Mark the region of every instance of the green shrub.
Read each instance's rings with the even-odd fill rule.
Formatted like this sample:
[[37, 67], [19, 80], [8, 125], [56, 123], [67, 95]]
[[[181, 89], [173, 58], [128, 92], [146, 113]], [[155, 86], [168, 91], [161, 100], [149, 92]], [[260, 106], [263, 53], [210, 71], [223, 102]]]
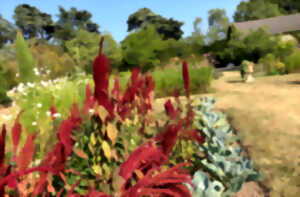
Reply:
[[290, 56], [285, 58], [284, 61], [284, 62], [286, 66], [286, 72], [289, 73], [296, 72], [300, 72], [300, 51], [296, 51], [293, 55]]
[[93, 62], [93, 57], [97, 55], [100, 40], [100, 36], [96, 33], [91, 33], [85, 30], [81, 29], [80, 29], [77, 34], [75, 38], [71, 40], [66, 42], [66, 46], [68, 54], [75, 60], [76, 65], [87, 71], [91, 71], [91, 66]]
[[16, 74], [17, 66], [15, 63], [15, 61], [3, 60], [0, 57], [0, 104], [7, 104], [11, 101], [10, 100], [7, 96], [6, 92], [10, 89], [17, 84]]
[[20, 78], [21, 82], [31, 82], [35, 81], [36, 77], [34, 71], [35, 65], [36, 65], [34, 60], [28, 47], [27, 43], [25, 41], [23, 36], [21, 32], [18, 32], [17, 34], [16, 45], [16, 58], [19, 66], [19, 70]]
[[270, 53], [272, 54], [281, 61], [286, 57], [293, 53], [296, 47], [292, 41], [286, 42], [281, 41], [281, 36], [272, 36], [268, 33], [266, 29], [261, 28], [256, 31], [254, 31], [245, 36], [239, 32], [233, 32], [229, 41], [221, 41], [213, 45], [220, 45], [218, 46], [213, 46], [212, 51], [220, 65], [225, 66], [229, 63], [233, 63], [236, 65], [240, 65], [243, 60], [248, 60], [257, 63], [259, 59], [264, 57]]
[[128, 65], [129, 69], [131, 67], [139, 66], [144, 72], [150, 69], [153, 69], [156, 65], [160, 64], [160, 60], [158, 59], [158, 55], [160, 51], [161, 51], [165, 48], [165, 44], [161, 37], [153, 26], [148, 26], [144, 28], [128, 35], [122, 43], [124, 62]]
[[[184, 95], [184, 89], [183, 80], [181, 72], [181, 70], [173, 67], [172, 68], [168, 68], [161, 70], [155, 70], [152, 74], [153, 77], [156, 85], [155, 88], [156, 96], [159, 97], [169, 96], [173, 95], [174, 91], [177, 90], [179, 91], [180, 95]], [[209, 89], [213, 76], [213, 68], [209, 66], [202, 66], [204, 67], [196, 68], [190, 67], [189, 70], [191, 82], [191, 88], [190, 86], [191, 93], [204, 93], [209, 91]]]
[[266, 74], [269, 75], [284, 74], [285, 69], [285, 65], [277, 58], [272, 54], [267, 54], [265, 57], [260, 59], [259, 62], [259, 63], [263, 68]]
[[188, 58], [191, 54], [192, 50], [191, 52], [189, 45], [182, 39], [177, 40], [173, 39], [169, 39], [165, 41], [165, 47], [160, 52], [158, 55], [159, 60], [160, 58], [161, 63], [165, 65], [171, 58], [177, 57], [181, 59], [183, 59]]
[[[61, 77], [67, 76], [67, 75], [75, 72], [76, 70], [76, 64], [75, 62], [69, 54], [64, 52], [63, 49], [58, 46], [52, 45], [48, 43], [41, 42], [34, 39], [33, 38], [30, 42], [31, 47], [30, 48], [31, 52], [33, 56], [36, 61], [36, 66], [39, 71], [40, 74], [44, 75], [45, 80], [58, 78]], [[41, 78], [41, 76], [38, 77]]]

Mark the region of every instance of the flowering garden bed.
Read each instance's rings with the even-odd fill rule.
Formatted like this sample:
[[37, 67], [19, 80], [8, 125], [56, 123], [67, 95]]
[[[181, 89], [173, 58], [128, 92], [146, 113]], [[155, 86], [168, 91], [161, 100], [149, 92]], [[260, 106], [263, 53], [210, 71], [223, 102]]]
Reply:
[[[59, 116], [57, 112], [58, 103], [53, 102], [48, 106], [50, 111], [47, 123], [40, 121], [30, 125], [38, 132], [26, 130], [20, 120], [27, 110], [20, 112], [10, 133], [13, 150], [6, 150], [6, 128], [3, 124], [0, 140], [0, 196], [93, 196], [97, 197], [118, 196], [126, 197], [155, 196], [196, 196], [232, 196], [241, 190], [243, 183], [260, 180], [262, 176], [253, 169], [251, 161], [242, 156], [242, 149], [234, 142], [238, 139], [233, 133], [224, 114], [216, 111], [214, 107], [215, 100], [211, 98], [203, 98], [195, 101], [189, 98], [190, 87], [189, 74], [186, 61], [183, 65], [184, 85], [188, 102], [184, 106], [175, 94], [175, 103], [168, 100], [165, 104], [165, 117], [161, 117], [166, 122], [160, 123], [152, 113], [152, 104], [154, 97], [154, 83], [151, 77], [143, 75], [138, 69], [133, 69], [130, 82], [123, 94], [116, 77], [114, 81], [113, 88], [109, 90], [109, 61], [101, 52], [103, 40], [101, 40], [99, 54], [96, 58], [93, 65], [94, 93], [88, 84], [85, 88], [85, 99], [72, 105], [66, 118]], [[39, 108], [46, 107], [40, 103]], [[44, 144], [40, 143], [45, 137]]]

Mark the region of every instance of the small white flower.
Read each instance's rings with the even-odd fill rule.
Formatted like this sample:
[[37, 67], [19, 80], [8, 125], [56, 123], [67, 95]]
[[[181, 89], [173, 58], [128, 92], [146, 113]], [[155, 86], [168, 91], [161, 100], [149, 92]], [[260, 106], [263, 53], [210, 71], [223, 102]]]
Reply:
[[19, 73], [16, 73], [16, 77], [19, 77]]
[[38, 69], [36, 68], [34, 68], [34, 72], [36, 76], [37, 74], [37, 76], [41, 74], [40, 73]]
[[37, 124], [37, 122], [35, 120], [33, 123], [32, 121], [32, 126], [36, 126]]
[[95, 110], [94, 109], [90, 109], [89, 112], [90, 114], [94, 114]]
[[39, 102], [37, 105], [38, 108], [41, 108], [42, 106], [41, 102], [40, 104]]
[[12, 115], [7, 115], [3, 114], [2, 116], [5, 121], [9, 121], [12, 117]]
[[28, 82], [27, 85], [28, 87], [33, 88], [35, 87], [35, 84], [33, 83]]
[[55, 118], [60, 117], [61, 117], [61, 114], [57, 113], [56, 113], [53, 115]]
[[49, 112], [48, 110], [46, 113], [47, 116], [50, 116], [51, 114], [50, 110]]
[[44, 81], [41, 81], [42, 86], [47, 87], [48, 85], [48, 83]]
[[21, 83], [17, 86], [17, 90], [20, 92], [23, 92], [24, 90], [24, 85], [25, 84]]

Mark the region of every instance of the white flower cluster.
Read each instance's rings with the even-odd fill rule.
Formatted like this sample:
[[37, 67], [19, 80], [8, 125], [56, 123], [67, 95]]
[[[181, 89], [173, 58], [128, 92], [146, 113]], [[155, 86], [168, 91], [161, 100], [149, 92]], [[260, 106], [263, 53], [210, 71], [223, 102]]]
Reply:
[[[49, 104], [43, 103], [44, 100], [48, 100], [47, 96], [51, 95], [55, 100], [62, 98], [57, 98], [61, 95], [62, 91], [74, 91], [75, 95], [79, 93], [78, 89], [79, 85], [81, 87], [92, 81], [92, 77], [84, 74], [78, 74], [70, 78], [66, 77], [58, 78], [54, 80], [42, 80], [35, 82], [21, 83], [16, 87], [7, 92], [7, 95], [11, 98], [13, 98], [14, 103], [19, 106], [32, 106], [33, 110], [36, 114], [34, 117], [30, 118], [32, 127], [38, 126], [41, 121], [46, 121], [44, 120], [39, 119], [43, 117], [42, 114], [44, 114], [50, 118], [52, 112], [46, 109]], [[59, 113], [55, 113], [53, 116], [55, 118], [63, 118], [63, 114]], [[0, 116], [4, 121], [11, 119], [11, 116]], [[36, 75], [40, 75], [40, 70], [36, 69], [34, 71]], [[91, 109], [89, 113], [93, 114], [95, 110]], [[46, 95], [46, 99], [44, 99], [44, 95]], [[34, 100], [31, 99], [34, 98]]]

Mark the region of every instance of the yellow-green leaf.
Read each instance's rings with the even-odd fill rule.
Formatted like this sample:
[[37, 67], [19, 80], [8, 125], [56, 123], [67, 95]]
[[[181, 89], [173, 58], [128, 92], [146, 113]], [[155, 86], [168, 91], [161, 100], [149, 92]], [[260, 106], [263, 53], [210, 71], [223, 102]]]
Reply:
[[92, 168], [96, 174], [101, 175], [102, 175], [102, 170], [100, 166], [98, 165], [93, 165]]
[[135, 124], [136, 126], [139, 121], [138, 115], [136, 114], [134, 118], [133, 122], [134, 126]]
[[108, 141], [103, 141], [102, 144], [102, 148], [104, 152], [104, 154], [107, 159], [110, 159], [112, 155], [110, 147], [108, 143], [106, 142]]
[[118, 132], [117, 128], [113, 125], [114, 124], [108, 123], [107, 128], [107, 133], [110, 140], [111, 140], [113, 145], [115, 144], [117, 137]]
[[90, 141], [92, 145], [95, 145], [96, 143], [96, 139], [94, 133], [92, 133], [90, 137]]
[[108, 113], [106, 109], [102, 106], [98, 106], [97, 109], [98, 115], [99, 115], [101, 120], [103, 121], [101, 122], [104, 122], [108, 115]]

